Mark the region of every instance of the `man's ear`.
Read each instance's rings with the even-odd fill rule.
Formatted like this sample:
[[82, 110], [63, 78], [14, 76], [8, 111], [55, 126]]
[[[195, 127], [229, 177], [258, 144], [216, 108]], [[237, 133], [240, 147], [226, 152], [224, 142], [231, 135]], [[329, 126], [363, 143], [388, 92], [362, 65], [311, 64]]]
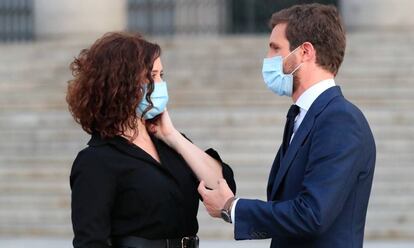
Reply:
[[301, 55], [302, 57], [302, 62], [312, 62], [316, 61], [316, 51], [312, 43], [308, 42], [304, 42], [302, 45]]

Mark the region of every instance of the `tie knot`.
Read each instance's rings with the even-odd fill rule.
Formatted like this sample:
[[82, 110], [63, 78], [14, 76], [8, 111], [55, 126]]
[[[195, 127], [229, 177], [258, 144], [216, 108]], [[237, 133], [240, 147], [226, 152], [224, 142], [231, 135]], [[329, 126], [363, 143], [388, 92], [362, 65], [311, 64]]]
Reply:
[[294, 118], [298, 115], [300, 108], [296, 105], [291, 105], [291, 106], [287, 114], [287, 118]]

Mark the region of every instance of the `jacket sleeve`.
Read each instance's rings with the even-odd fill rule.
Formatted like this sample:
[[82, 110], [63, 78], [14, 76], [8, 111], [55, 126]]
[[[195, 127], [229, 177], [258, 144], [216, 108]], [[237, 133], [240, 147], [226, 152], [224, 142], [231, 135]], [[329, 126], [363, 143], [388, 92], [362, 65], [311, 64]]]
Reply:
[[223, 177], [226, 181], [233, 193], [236, 194], [236, 185], [233, 171], [229, 165], [223, 162], [219, 154], [214, 149], [210, 148], [205, 151], [205, 152], [220, 163], [222, 167], [222, 171]]
[[70, 178], [70, 182], [72, 193], [72, 200], [71, 204], [72, 210], [72, 222], [74, 234], [73, 245], [76, 248], [103, 248], [109, 247], [108, 242], [110, 237], [111, 225], [111, 219], [110, 215], [114, 201], [116, 188], [116, 179], [114, 174], [110, 172], [108, 168], [102, 163], [97, 155], [91, 152], [81, 151], [78, 155], [74, 162]]
[[346, 111], [338, 111], [315, 122], [315, 130], [311, 136], [311, 143], [301, 192], [292, 200], [276, 202], [267, 202], [255, 200], [240, 199], [236, 205], [235, 218], [235, 238], [239, 240], [246, 239], [256, 239], [274, 237], [304, 237], [317, 236], [327, 230], [342, 210], [346, 200], [357, 181], [358, 175], [366, 166], [366, 161], [363, 154], [368, 152], [363, 144], [363, 130], [358, 124], [358, 118]]

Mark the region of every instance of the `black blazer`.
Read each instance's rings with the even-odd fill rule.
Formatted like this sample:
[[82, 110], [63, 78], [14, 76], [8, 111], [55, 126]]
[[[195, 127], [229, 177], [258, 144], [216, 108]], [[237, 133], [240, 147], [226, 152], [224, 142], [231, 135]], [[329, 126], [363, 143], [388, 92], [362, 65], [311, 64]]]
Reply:
[[[161, 163], [159, 163], [143, 150], [137, 146], [120, 137], [103, 140], [97, 135], [93, 135], [87, 147], [80, 152], [74, 161], [70, 177], [70, 184], [72, 191], [72, 221], [74, 233], [73, 247], [109, 247], [108, 239], [131, 235], [149, 239], [179, 238], [185, 236], [194, 236], [198, 231], [198, 223], [196, 218], [200, 197], [197, 191], [199, 182], [195, 175], [180, 155], [160, 140], [151, 136], [159, 155]], [[216, 151], [210, 149], [205, 152], [222, 163], [223, 175], [234, 193], [236, 189], [232, 168], [222, 162]]]

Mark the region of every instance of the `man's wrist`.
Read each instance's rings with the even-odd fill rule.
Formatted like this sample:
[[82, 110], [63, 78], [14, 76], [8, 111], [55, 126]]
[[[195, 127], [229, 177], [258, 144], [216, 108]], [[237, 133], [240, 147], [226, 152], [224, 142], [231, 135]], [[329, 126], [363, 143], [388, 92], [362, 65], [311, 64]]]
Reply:
[[236, 214], [236, 208], [237, 204], [240, 199], [241, 198], [237, 198], [233, 201], [230, 211], [231, 215], [230, 213], [231, 219], [233, 224], [235, 224]]
[[222, 219], [226, 221], [227, 222], [232, 223], [232, 218], [231, 213], [232, 207], [234, 203], [237, 198], [235, 197], [230, 197], [226, 202], [222, 210], [221, 211], [221, 215]]

